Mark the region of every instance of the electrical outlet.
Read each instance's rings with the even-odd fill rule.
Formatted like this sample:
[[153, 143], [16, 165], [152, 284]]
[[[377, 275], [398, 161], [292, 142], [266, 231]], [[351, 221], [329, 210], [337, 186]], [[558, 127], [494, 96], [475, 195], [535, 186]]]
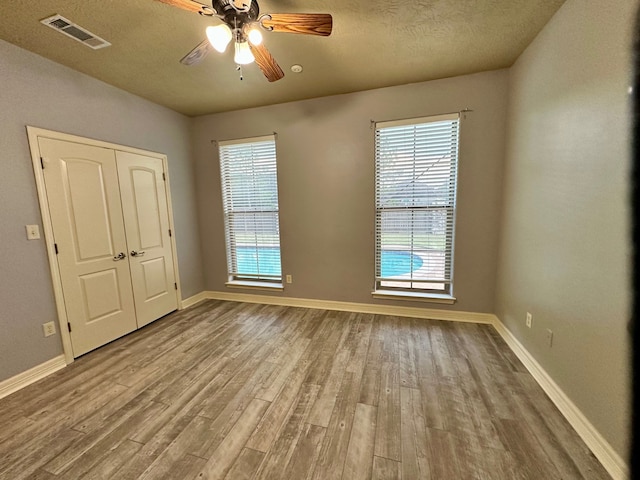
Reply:
[[49, 322], [42, 325], [45, 338], [54, 335], [56, 332], [55, 324], [52, 320], [52, 322]]
[[532, 314], [528, 312], [526, 314], [526, 325], [528, 328], [532, 328]]
[[291, 284], [292, 282], [292, 275], [286, 275], [286, 283]]
[[552, 347], [553, 339], [553, 334], [552, 330], [548, 329], [546, 331], [546, 336], [548, 347], [550, 348]]

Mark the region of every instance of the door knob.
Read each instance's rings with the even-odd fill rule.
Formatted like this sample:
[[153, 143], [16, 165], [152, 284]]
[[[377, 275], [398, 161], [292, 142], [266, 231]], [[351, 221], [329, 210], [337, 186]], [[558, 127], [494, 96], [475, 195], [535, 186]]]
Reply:
[[120, 252], [118, 255], [113, 257], [113, 260], [116, 261], [123, 260], [127, 256], [124, 252]]
[[137, 257], [144, 256], [145, 252], [146, 251], [140, 251], [138, 252], [134, 250], [133, 249], [130, 253], [132, 257]]

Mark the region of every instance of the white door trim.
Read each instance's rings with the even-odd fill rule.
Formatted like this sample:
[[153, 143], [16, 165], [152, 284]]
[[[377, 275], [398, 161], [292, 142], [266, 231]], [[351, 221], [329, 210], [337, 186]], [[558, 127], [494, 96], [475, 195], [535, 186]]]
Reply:
[[169, 225], [172, 232], [171, 239], [171, 245], [177, 286], [176, 295], [179, 306], [182, 297], [177, 258], [177, 250], [175, 240], [175, 230], [170, 190], [167, 156], [159, 153], [78, 136], [31, 126], [26, 126], [36, 186], [49, 265], [57, 312], [60, 333], [63, 346], [65, 362], [70, 365], [74, 360], [71, 339], [67, 324], [67, 317], [59, 269], [56, 256], [52, 222], [49, 211], [46, 188], [43, 171], [41, 164], [41, 156], [38, 138], [47, 138], [111, 149], [114, 150], [139, 154], [161, 159], [166, 177], [166, 198], [168, 209]]

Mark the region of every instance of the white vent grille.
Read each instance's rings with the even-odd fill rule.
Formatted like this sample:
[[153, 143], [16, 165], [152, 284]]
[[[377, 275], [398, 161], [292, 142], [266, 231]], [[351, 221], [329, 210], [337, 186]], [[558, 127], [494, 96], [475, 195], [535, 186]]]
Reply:
[[54, 29], [59, 32], [64, 34], [76, 40], [93, 49], [100, 49], [111, 45], [109, 42], [83, 28], [60, 15], [55, 15], [42, 20], [41, 23]]

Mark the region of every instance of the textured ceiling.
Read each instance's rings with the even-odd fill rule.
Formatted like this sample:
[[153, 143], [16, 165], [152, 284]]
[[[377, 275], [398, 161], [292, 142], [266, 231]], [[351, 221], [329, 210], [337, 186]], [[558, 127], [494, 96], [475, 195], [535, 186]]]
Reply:
[[[330, 37], [265, 32], [265, 43], [284, 71], [285, 79], [269, 84], [255, 64], [244, 66], [244, 80], [240, 81], [233, 59], [232, 48], [223, 55], [213, 51], [197, 66], [185, 67], [178, 61], [203, 39], [206, 26], [220, 23], [215, 19], [203, 17], [153, 0], [1, 0], [0, 5], [0, 38], [45, 57], [152, 101], [191, 116], [442, 78], [511, 66], [565, 0], [318, 0], [313, 2], [298, 0], [259, 0], [261, 13], [331, 13], [335, 27]], [[99, 50], [93, 50], [41, 24], [40, 19], [59, 14], [110, 42], [112, 46]], [[303, 73], [294, 75], [289, 68], [294, 64], [304, 65]]]

